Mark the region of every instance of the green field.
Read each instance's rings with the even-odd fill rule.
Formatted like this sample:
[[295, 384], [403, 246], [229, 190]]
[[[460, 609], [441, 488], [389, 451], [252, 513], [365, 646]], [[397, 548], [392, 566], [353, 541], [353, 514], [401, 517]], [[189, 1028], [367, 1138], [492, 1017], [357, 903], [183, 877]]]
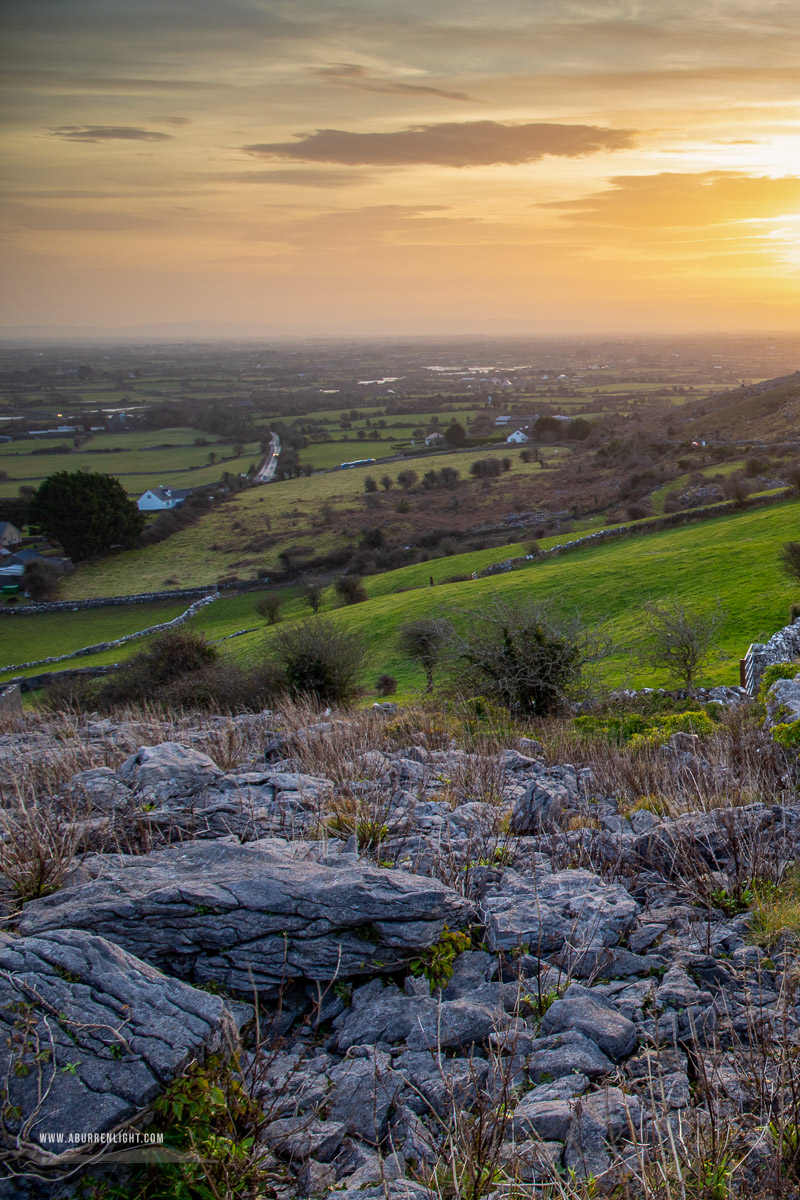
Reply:
[[[83, 470], [117, 476], [130, 495], [137, 496], [146, 489], [164, 483], [179, 487], [190, 487], [217, 482], [225, 470], [235, 474], [245, 473], [251, 463], [259, 463], [262, 457], [258, 441], [244, 442], [244, 453], [234, 457], [232, 443], [207, 437], [192, 429], [168, 429], [145, 432], [125, 432], [95, 435], [79, 449], [57, 454], [34, 454], [31, 450], [70, 444], [72, 438], [45, 439], [41, 442], [29, 439], [0, 444], [0, 466], [7, 479], [0, 479], [0, 496], [15, 496], [21, 484], [37, 487], [42, 480], [55, 472]], [[195, 446], [194, 439], [204, 436], [207, 444]], [[212, 465], [208, 465], [209, 453], [218, 460]]]
[[[327, 590], [323, 607], [338, 623], [362, 633], [369, 651], [363, 682], [368, 689], [384, 671], [398, 679], [400, 699], [423, 686], [423, 678], [397, 650], [397, 631], [405, 621], [436, 613], [458, 621], [463, 610], [477, 609], [497, 598], [515, 604], [530, 599], [551, 601], [566, 611], [579, 611], [586, 622], [600, 627], [610, 636], [614, 648], [601, 667], [602, 682], [607, 686], [667, 684], [667, 678], [636, 666], [636, 649], [641, 630], [643, 605], [649, 600], [679, 599], [708, 613], [720, 600], [725, 616], [718, 637], [718, 656], [698, 681], [705, 684], [738, 683], [738, 663], [752, 641], [764, 641], [787, 621], [790, 604], [800, 599], [800, 588], [781, 575], [776, 556], [783, 542], [797, 537], [800, 520], [800, 501], [793, 500], [760, 510], [732, 514], [692, 526], [668, 530], [586, 548], [503, 575], [451, 584], [440, 582], [468, 559], [477, 566], [479, 558], [504, 557], [522, 547], [442, 559], [368, 579], [369, 601], [348, 608], [337, 607], [332, 589]], [[133, 606], [126, 610], [98, 610], [84, 614], [65, 614], [86, 622], [67, 626], [64, 618], [13, 618], [16, 660], [41, 656], [33, 646], [46, 653], [63, 652], [67, 642], [87, 644], [101, 640], [100, 621], [115, 620], [124, 625], [135, 612], [138, 621], [124, 629], [125, 633], [158, 619]], [[191, 625], [216, 640], [243, 629], [251, 632], [221, 643], [222, 652], [244, 663], [260, 656], [276, 632], [255, 613], [258, 592], [223, 598], [193, 618]], [[309, 614], [297, 588], [285, 591], [284, 621]], [[80, 660], [83, 664], [120, 659], [142, 647], [139, 641], [123, 652]], [[431, 573], [437, 586], [425, 586]]]
[[[67, 653], [101, 642], [110, 641], [148, 627], [172, 620], [188, 607], [189, 600], [178, 600], [168, 603], [140, 604], [71, 612], [46, 613], [34, 615], [0, 617], [0, 679], [16, 673], [4, 669], [7, 665], [38, 660]], [[117, 661], [120, 651], [114, 651], [107, 661]], [[92, 664], [102, 660], [92, 656]], [[74, 665], [87, 665], [81, 660]], [[37, 673], [32, 670], [24, 673]]]
[[[285, 541], [301, 540], [317, 551], [331, 547], [339, 535], [311, 527], [311, 523], [325, 502], [363, 517], [364, 480], [368, 474], [379, 478], [387, 473], [395, 482], [400, 471], [413, 468], [420, 477], [428, 470], [455, 467], [467, 478], [471, 462], [481, 455], [469, 454], [440, 454], [375, 466], [323, 473], [251, 488], [202, 518], [200, 522], [155, 546], [124, 552], [78, 568], [64, 580], [59, 595], [65, 599], [81, 599], [112, 595], [123, 595], [164, 588], [166, 579], [178, 580], [172, 586], [203, 586], [235, 573], [242, 578], [259, 578], [273, 569], [277, 550], [247, 552], [241, 547], [269, 531]], [[536, 463], [523, 463], [517, 450], [501, 447], [512, 459], [514, 476], [542, 471]], [[557, 458], [567, 453], [564, 448], [547, 447], [546, 456]], [[400, 488], [393, 489], [392, 496], [400, 500]]]

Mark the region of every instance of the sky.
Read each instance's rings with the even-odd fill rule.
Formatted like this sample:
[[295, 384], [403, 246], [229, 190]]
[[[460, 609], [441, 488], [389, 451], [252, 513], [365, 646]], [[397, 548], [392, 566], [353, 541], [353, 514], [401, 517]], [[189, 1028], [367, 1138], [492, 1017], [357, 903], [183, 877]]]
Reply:
[[484, 0], [3, 0], [3, 174], [1, 327], [66, 326], [83, 329], [152, 327], [354, 336], [495, 333], [562, 334], [796, 330], [800, 313], [800, 5], [788, 0]]

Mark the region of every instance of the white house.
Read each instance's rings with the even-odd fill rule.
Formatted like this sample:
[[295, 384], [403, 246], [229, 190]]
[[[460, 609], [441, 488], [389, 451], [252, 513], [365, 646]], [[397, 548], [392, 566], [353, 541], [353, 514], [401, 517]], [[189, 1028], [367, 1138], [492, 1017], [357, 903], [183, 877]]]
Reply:
[[434, 431], [426, 436], [425, 440], [426, 446], [437, 445], [444, 441], [444, 435], [440, 432]]
[[530, 440], [528, 435], [520, 429], [517, 429], [506, 438], [507, 443], [520, 444], [526, 443]]
[[156, 511], [170, 509], [177, 507], [191, 494], [191, 489], [181, 489], [171, 488], [161, 485], [144, 492], [137, 501], [137, 506], [140, 511]]

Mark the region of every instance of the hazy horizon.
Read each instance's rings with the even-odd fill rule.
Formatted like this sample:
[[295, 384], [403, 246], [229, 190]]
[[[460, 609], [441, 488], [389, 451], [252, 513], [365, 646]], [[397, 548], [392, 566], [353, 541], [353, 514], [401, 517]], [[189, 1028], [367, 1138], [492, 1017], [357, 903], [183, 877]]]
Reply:
[[800, 10], [788, 0], [718, 0], [701, 11], [684, 0], [501, 0], [491, 11], [475, 0], [325, 2], [168, 0], [10, 0], [5, 7], [3, 150], [7, 168], [0, 337], [36, 337], [35, 329], [69, 329], [75, 338], [166, 327], [246, 330], [245, 337], [574, 336], [792, 332], [800, 305], [800, 101], [797, 90]]

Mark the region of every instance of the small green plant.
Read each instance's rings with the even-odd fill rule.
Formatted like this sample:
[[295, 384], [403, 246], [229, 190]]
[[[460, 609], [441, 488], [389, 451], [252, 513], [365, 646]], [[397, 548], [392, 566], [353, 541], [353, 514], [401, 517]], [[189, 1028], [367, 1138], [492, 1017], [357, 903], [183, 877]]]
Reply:
[[788, 750], [796, 750], [800, 749], [800, 719], [790, 722], [783, 722], [774, 726], [772, 730], [772, 738], [779, 745]]
[[471, 948], [471, 939], [468, 933], [452, 931], [445, 925], [441, 936], [438, 941], [409, 963], [411, 975], [425, 977], [428, 981], [432, 992], [445, 987], [452, 977], [455, 959], [463, 952]]
[[770, 663], [765, 669], [761, 678], [758, 695], [758, 700], [764, 703], [771, 687], [779, 679], [794, 679], [800, 670], [800, 664], [788, 662]]

